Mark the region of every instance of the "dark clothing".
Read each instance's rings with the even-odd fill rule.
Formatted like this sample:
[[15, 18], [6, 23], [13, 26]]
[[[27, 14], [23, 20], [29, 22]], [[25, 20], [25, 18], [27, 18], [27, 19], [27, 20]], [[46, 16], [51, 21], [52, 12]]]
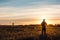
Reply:
[[42, 30], [45, 31], [46, 31], [46, 27], [43, 27]]
[[46, 22], [42, 22], [41, 24], [42, 28], [42, 30], [46, 31], [46, 27], [47, 23]]
[[41, 25], [42, 26], [46, 26], [48, 24], [46, 22], [42, 22]]
[[42, 34], [46, 34], [46, 27], [47, 23], [46, 22], [42, 22], [41, 24], [42, 28]]

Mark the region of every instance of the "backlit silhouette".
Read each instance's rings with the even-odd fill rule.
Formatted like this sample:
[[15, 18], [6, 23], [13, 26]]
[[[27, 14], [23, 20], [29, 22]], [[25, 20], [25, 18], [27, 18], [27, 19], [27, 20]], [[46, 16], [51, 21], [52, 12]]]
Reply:
[[45, 35], [46, 33], [46, 28], [47, 22], [46, 24], [45, 20], [44, 18], [42, 24], [41, 22], [42, 30], [42, 35]]

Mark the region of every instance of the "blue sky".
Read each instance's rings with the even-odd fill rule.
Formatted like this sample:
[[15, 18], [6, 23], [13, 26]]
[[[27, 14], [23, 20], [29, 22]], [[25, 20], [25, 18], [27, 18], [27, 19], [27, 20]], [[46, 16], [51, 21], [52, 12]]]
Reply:
[[9, 6], [14, 7], [12, 6], [16, 7], [17, 6], [18, 7], [29, 6], [33, 6], [36, 5], [34, 6], [39, 5], [48, 5], [46, 4], [51, 5], [55, 5], [55, 4], [59, 5], [60, 4], [60, 0], [0, 0], [0, 6], [4, 7], [5, 6]]
[[[60, 0], [0, 0], [0, 20], [15, 20], [18, 25], [18, 21], [16, 21], [17, 20], [19, 19], [20, 21], [19, 22], [22, 22], [20, 24], [25, 24], [26, 23], [27, 24], [27, 23], [31, 23], [31, 21], [33, 21], [33, 24], [35, 22], [36, 23], [37, 22], [38, 23], [40, 21], [41, 17], [46, 16], [47, 17], [47, 19], [59, 19], [60, 18]], [[8, 24], [11, 23], [8, 21], [6, 22], [5, 21], [3, 22], [3, 21], [1, 21], [2, 22], [2, 25], [4, 23], [4, 24]], [[57, 21], [59, 21], [59, 20], [57, 20]], [[51, 20], [50, 20], [51, 23]], [[59, 22], [56, 22], [59, 23]], [[26, 22], [28, 22], [26, 23]], [[23, 21], [22, 20], [23, 20]], [[55, 20], [56, 21], [56, 20]], [[24, 21], [24, 22], [23, 21]], [[54, 23], [54, 22], [53, 22]]]

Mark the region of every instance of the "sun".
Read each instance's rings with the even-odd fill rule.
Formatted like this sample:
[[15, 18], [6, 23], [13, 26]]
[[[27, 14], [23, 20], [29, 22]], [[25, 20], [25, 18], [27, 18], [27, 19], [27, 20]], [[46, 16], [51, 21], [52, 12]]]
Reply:
[[41, 19], [40, 24], [43, 20], [44, 18], [46, 22], [48, 24], [49, 24], [49, 20], [48, 19], [46, 16], [41, 16]]

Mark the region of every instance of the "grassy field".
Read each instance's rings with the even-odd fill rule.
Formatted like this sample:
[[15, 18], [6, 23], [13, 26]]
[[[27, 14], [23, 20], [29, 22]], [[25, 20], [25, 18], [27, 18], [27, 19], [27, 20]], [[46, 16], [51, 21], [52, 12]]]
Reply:
[[46, 27], [46, 31], [47, 30], [45, 35], [43, 36], [42, 36], [41, 32], [42, 28], [41, 30], [42, 27], [39, 25], [13, 25], [15, 26], [9, 25], [0, 25], [0, 40], [60, 40], [60, 26], [54, 26], [50, 25]]

